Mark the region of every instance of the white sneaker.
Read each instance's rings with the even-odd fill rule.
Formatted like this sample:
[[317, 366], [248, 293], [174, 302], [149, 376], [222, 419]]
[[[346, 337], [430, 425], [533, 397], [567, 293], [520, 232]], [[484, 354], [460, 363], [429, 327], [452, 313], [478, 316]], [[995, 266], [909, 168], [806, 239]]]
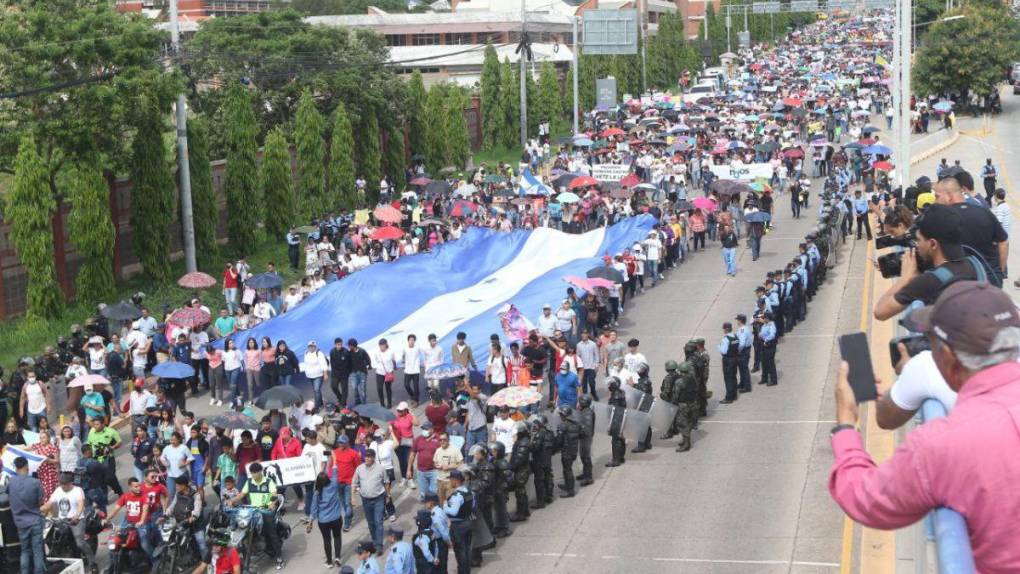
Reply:
[[223, 405], [223, 401], [218, 399], [216, 407], [217, 406], [221, 406]]
[[210, 399], [209, 405], [212, 406], [214, 406], [216, 402], [216, 399], [214, 398], [212, 399]]
[[413, 481], [408, 480], [410, 481], [408, 481], [410, 489], [416, 489], [416, 483]]
[[396, 522], [397, 518], [395, 514], [393, 515], [391, 515], [389, 519], [389, 522], [394, 523]]

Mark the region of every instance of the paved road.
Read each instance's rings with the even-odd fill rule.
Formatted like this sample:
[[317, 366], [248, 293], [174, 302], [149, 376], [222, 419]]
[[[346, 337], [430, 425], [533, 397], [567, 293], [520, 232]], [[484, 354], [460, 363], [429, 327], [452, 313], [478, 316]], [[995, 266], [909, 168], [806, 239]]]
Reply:
[[[486, 556], [483, 572], [686, 572], [783, 572], [834, 571], [839, 560], [842, 515], [829, 499], [825, 487], [830, 455], [827, 439], [832, 417], [831, 389], [834, 355], [833, 334], [856, 329], [861, 278], [860, 271], [863, 242], [842, 247], [839, 262], [810, 308], [808, 319], [783, 341], [778, 351], [779, 387], [758, 387], [731, 406], [717, 404], [724, 393], [719, 358], [713, 355], [710, 386], [716, 394], [709, 405], [710, 416], [695, 433], [693, 451], [683, 454], [674, 453], [675, 441], [655, 441], [651, 452], [628, 456], [627, 464], [615, 470], [602, 466], [609, 458], [608, 438], [596, 440], [596, 482], [572, 499], [562, 500], [541, 511]], [[621, 338], [639, 337], [656, 381], [661, 380], [665, 360], [682, 357], [682, 346], [690, 337], [703, 336], [713, 348], [718, 339], [721, 323], [752, 309], [753, 291], [768, 270], [778, 268], [795, 254], [798, 241], [814, 222], [814, 216], [791, 220], [787, 196], [780, 197], [774, 232], [764, 238], [761, 259], [752, 263], [749, 250], [740, 249], [737, 277], [727, 279], [718, 245], [694, 254], [686, 264], [670, 273], [666, 282], [636, 298], [620, 321]], [[320, 535], [296, 529], [285, 545], [289, 569], [323, 570]], [[416, 491], [397, 488], [399, 523], [411, 533]], [[368, 533], [357, 507], [355, 528], [344, 536], [344, 558], [353, 563], [353, 546]], [[188, 403], [200, 418], [219, 411], [201, 397]], [[124, 452], [118, 461], [122, 476], [130, 466]], [[292, 505], [287, 519], [293, 523], [297, 517]]]

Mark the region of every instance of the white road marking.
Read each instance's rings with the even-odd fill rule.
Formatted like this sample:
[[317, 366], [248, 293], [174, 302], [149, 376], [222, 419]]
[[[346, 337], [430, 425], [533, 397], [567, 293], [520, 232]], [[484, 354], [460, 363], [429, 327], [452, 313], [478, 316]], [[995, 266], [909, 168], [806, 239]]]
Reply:
[[[749, 565], [808, 566], [830, 568], [837, 568], [841, 565], [836, 562], [797, 561], [783, 560], [752, 560], [730, 559], [691, 558], [679, 557], [654, 557], [634, 556], [602, 555], [597, 558], [604, 560], [615, 560], [619, 559], [662, 562], [693, 563], [724, 564]], [[523, 553], [523, 556], [534, 557], [573, 558], [590, 558], [572, 553], [538, 552]], [[482, 554], [507, 556], [501, 553], [492, 551], [487, 551]]]
[[836, 420], [764, 420], [760, 421], [756, 420], [709, 420], [700, 420], [698, 424], [835, 424]]

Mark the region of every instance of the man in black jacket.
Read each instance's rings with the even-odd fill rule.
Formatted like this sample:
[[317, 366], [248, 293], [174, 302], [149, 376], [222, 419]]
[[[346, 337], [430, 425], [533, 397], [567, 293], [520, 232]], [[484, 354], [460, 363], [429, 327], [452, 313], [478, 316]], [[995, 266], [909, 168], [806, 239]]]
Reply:
[[337, 337], [334, 341], [334, 347], [330, 352], [329, 356], [330, 372], [330, 385], [338, 401], [339, 405], [346, 407], [349, 387], [349, 379], [351, 371], [350, 352], [344, 346], [344, 342], [341, 337]]

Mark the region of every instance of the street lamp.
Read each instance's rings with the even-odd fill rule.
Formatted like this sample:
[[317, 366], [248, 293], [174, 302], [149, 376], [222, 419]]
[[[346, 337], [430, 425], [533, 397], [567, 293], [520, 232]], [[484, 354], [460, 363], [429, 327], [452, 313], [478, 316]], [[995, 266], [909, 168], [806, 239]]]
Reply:
[[913, 24], [913, 27], [916, 28], [936, 23], [953, 21], [962, 19], [966, 18], [966, 14], [956, 15], [950, 16], [943, 18], [920, 23]]

